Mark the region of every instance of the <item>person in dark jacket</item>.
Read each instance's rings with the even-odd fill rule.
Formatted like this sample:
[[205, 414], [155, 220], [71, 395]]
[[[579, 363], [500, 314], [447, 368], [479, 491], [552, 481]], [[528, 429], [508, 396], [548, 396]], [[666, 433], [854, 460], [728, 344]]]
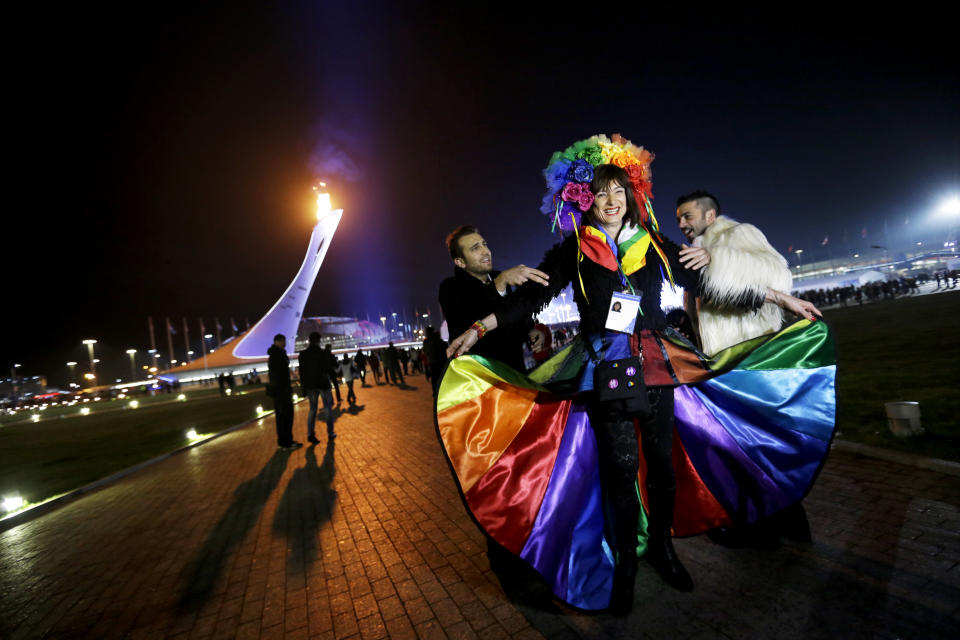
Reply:
[[400, 367], [399, 351], [394, 345], [392, 341], [390, 341], [387, 348], [383, 352], [382, 359], [385, 375], [389, 383], [397, 385], [404, 385], [405, 383], [402, 371]]
[[292, 437], [293, 409], [292, 388], [288, 357], [285, 350], [286, 340], [284, 335], [278, 333], [274, 338], [273, 344], [268, 350], [268, 365], [269, 383], [268, 390], [274, 405], [277, 442], [279, 448], [291, 450], [301, 447], [301, 443], [294, 441]]
[[339, 364], [336, 357], [332, 352], [332, 345], [328, 343], [324, 349], [324, 361], [326, 369], [330, 372], [332, 385], [336, 398], [336, 402], [340, 405], [342, 399], [339, 387]]
[[439, 383], [447, 361], [446, 354], [446, 344], [438, 332], [436, 332], [433, 326], [428, 326], [425, 332], [425, 338], [423, 344], [423, 353], [427, 362], [426, 374], [431, 380], [434, 396], [436, 396], [438, 391]]
[[[456, 337], [468, 329], [474, 321], [496, 310], [511, 286], [517, 286], [529, 281], [547, 285], [546, 273], [521, 264], [501, 272], [493, 269], [491, 252], [485, 240], [473, 225], [463, 225], [450, 233], [447, 239], [447, 246], [455, 267], [453, 276], [447, 278], [441, 283], [439, 291], [439, 302], [447, 323], [449, 336]], [[519, 371], [523, 371], [523, 344], [534, 323], [530, 320], [517, 327], [509, 327], [501, 333], [491, 334], [489, 341], [477, 344], [472, 353], [504, 362]]]
[[308, 441], [313, 444], [320, 442], [316, 437], [315, 428], [318, 400], [322, 401], [322, 405], [326, 415], [328, 439], [335, 439], [333, 408], [333, 398], [331, 390], [331, 380], [333, 372], [328, 369], [325, 353], [319, 346], [321, 335], [317, 332], [312, 332], [309, 336], [309, 344], [307, 348], [299, 353], [300, 376], [302, 389], [309, 402], [309, 410], [307, 420]]

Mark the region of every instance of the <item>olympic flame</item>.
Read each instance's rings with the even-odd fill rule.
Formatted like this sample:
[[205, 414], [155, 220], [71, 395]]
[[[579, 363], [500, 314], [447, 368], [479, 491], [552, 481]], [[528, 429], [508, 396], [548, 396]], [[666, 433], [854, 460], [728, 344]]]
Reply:
[[318, 220], [322, 218], [331, 211], [330, 194], [326, 193], [317, 193], [317, 216]]

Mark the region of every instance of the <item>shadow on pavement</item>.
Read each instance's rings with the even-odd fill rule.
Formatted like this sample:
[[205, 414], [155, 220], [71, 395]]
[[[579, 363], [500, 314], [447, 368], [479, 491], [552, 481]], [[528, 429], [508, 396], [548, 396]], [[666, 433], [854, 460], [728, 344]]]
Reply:
[[338, 497], [336, 490], [331, 487], [335, 473], [335, 440], [328, 440], [322, 463], [318, 466], [315, 445], [305, 448], [306, 465], [295, 470], [278, 505], [273, 522], [273, 532], [287, 537], [289, 553], [287, 560], [288, 570], [304, 572], [317, 558], [317, 532], [330, 519]]
[[187, 567], [186, 587], [178, 605], [180, 611], [196, 611], [208, 600], [227, 560], [236, 546], [241, 542], [257, 521], [270, 495], [279, 483], [288, 461], [291, 452], [278, 449], [256, 476], [238, 486], [234, 493], [234, 500], [209, 535], [195, 558]]
[[354, 404], [347, 407], [344, 412], [352, 415], [356, 415], [365, 409], [365, 405], [358, 404]]

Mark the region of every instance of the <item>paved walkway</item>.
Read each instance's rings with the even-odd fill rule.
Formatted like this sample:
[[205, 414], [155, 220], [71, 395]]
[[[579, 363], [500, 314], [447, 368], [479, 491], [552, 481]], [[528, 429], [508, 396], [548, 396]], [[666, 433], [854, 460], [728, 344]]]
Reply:
[[[634, 611], [627, 619], [570, 611], [514, 575], [501, 580], [491, 569], [484, 540], [464, 510], [434, 433], [429, 388], [422, 378], [410, 378], [417, 389], [382, 387], [357, 389], [363, 406], [338, 418], [338, 439], [290, 453], [275, 451], [272, 417], [159, 463], [41, 517], [0, 533], [0, 638], [81, 637], [178, 638], [708, 638], [960, 638], [960, 477], [834, 451], [806, 505], [816, 540], [811, 544], [788, 543], [775, 551], [733, 550], [715, 545], [703, 536], [676, 542], [698, 586], [693, 593], [670, 591], [641, 563]], [[305, 406], [298, 405], [295, 435], [304, 438]]]

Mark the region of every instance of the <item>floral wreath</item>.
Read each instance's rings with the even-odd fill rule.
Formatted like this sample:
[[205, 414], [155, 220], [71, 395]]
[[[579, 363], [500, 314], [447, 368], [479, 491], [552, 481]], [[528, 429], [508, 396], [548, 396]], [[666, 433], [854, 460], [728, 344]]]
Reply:
[[579, 227], [583, 213], [588, 211], [594, 202], [594, 195], [590, 189], [595, 167], [601, 164], [613, 164], [625, 170], [630, 180], [636, 201], [641, 205], [641, 225], [656, 233], [659, 229], [652, 208], [652, 176], [650, 165], [654, 158], [654, 154], [624, 138], [618, 133], [609, 138], [602, 133], [574, 143], [562, 151], [554, 152], [544, 173], [548, 189], [540, 208], [541, 212], [552, 217], [551, 232], [558, 227], [563, 231], [574, 231]]

